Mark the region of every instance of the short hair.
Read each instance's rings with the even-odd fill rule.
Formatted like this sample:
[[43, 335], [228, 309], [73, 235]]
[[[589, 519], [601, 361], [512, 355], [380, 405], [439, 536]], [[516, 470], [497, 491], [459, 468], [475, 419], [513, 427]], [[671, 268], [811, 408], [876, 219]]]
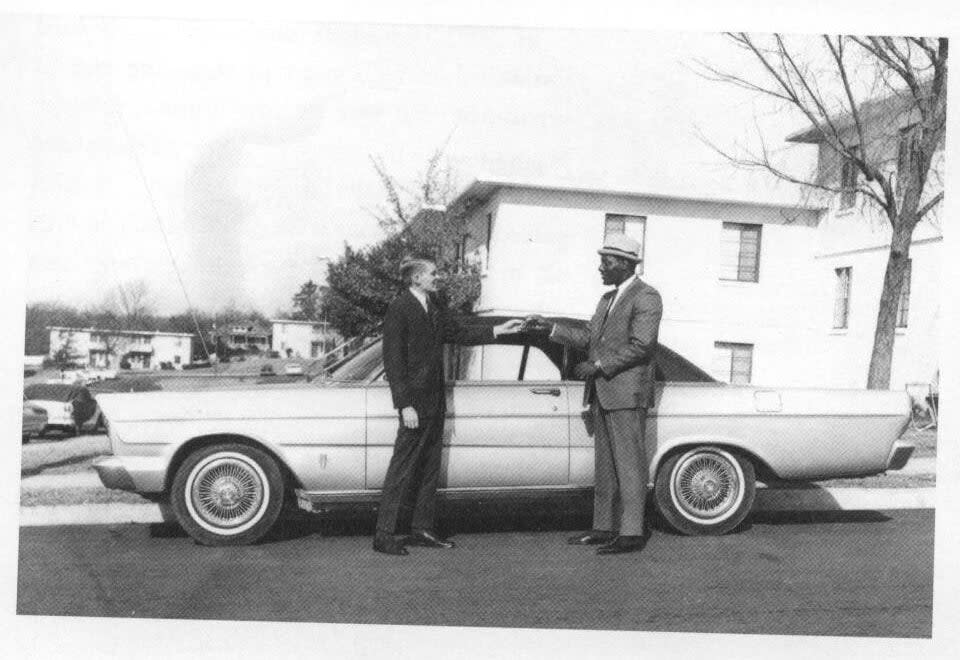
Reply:
[[434, 262], [428, 259], [418, 258], [409, 258], [403, 260], [400, 266], [400, 274], [403, 280], [404, 285], [408, 286], [412, 285], [414, 277], [418, 274], [427, 270], [432, 266], [436, 266]]

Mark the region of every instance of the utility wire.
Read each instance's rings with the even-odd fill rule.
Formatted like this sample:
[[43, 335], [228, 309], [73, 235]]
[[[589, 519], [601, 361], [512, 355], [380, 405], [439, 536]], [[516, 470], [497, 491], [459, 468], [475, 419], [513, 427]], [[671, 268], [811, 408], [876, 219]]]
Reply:
[[[106, 94], [112, 98], [108, 99], [116, 119], [124, 134], [134, 162], [153, 211], [154, 217], [160, 230], [167, 251], [188, 307], [188, 311], [193, 321], [205, 355], [208, 361], [211, 357], [194, 309], [189, 297], [182, 275], [171, 246], [154, 196], [145, 173], [143, 165], [121, 110], [109, 89]], [[106, 29], [103, 19], [99, 18], [105, 35], [102, 44], [106, 42]], [[88, 41], [93, 41], [87, 32]]]

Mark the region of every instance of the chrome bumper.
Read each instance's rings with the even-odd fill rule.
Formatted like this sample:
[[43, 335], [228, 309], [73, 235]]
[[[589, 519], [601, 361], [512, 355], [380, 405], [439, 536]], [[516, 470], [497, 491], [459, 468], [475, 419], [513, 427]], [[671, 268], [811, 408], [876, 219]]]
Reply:
[[111, 489], [130, 491], [136, 490], [132, 477], [124, 466], [119, 458], [112, 456], [97, 459], [93, 462], [93, 466], [104, 486]]
[[893, 446], [887, 462], [887, 470], [899, 470], [903, 468], [912, 454], [915, 448], [915, 444], [904, 441], [897, 440]]

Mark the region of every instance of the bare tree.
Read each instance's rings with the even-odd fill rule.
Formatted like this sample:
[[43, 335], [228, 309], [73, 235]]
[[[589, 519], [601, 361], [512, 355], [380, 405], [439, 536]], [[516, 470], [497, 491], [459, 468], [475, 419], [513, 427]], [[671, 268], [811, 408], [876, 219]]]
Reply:
[[889, 388], [897, 309], [915, 227], [925, 218], [937, 224], [936, 210], [943, 198], [943, 183], [934, 157], [943, 146], [945, 137], [948, 42], [947, 38], [822, 36], [811, 46], [795, 48], [779, 33], [766, 38], [732, 32], [726, 36], [760, 66], [753, 78], [718, 69], [700, 61], [704, 76], [745, 89], [799, 111], [812, 127], [797, 141], [818, 143], [821, 150], [818, 172], [812, 176], [795, 175], [776, 163], [761, 134], [759, 151], [734, 154], [722, 149], [716, 149], [736, 165], [765, 170], [778, 178], [824, 194], [859, 197], [867, 210], [878, 213], [891, 227], [891, 238], [867, 381], [868, 389]]
[[150, 301], [149, 287], [144, 280], [134, 280], [126, 282], [121, 282], [107, 292], [100, 306], [100, 311], [115, 315], [119, 327], [111, 329], [139, 330], [146, 329], [144, 325], [151, 316], [152, 312]]
[[409, 224], [417, 213], [424, 208], [446, 205], [452, 198], [456, 188], [456, 182], [451, 168], [445, 157], [446, 143], [434, 150], [427, 162], [426, 168], [417, 178], [413, 189], [402, 184], [397, 178], [390, 174], [382, 158], [378, 156], [370, 156], [371, 163], [383, 186], [386, 199], [384, 203], [369, 211], [377, 220], [380, 226], [390, 234], [401, 230]]

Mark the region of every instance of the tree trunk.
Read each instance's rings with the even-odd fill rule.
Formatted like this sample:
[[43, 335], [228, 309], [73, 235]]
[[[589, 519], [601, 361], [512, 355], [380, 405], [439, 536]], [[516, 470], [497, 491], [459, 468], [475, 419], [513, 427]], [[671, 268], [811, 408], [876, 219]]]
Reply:
[[896, 321], [904, 272], [909, 261], [909, 251], [914, 223], [904, 222], [902, 217], [894, 228], [880, 300], [873, 347], [868, 374], [867, 389], [889, 389], [895, 336]]

